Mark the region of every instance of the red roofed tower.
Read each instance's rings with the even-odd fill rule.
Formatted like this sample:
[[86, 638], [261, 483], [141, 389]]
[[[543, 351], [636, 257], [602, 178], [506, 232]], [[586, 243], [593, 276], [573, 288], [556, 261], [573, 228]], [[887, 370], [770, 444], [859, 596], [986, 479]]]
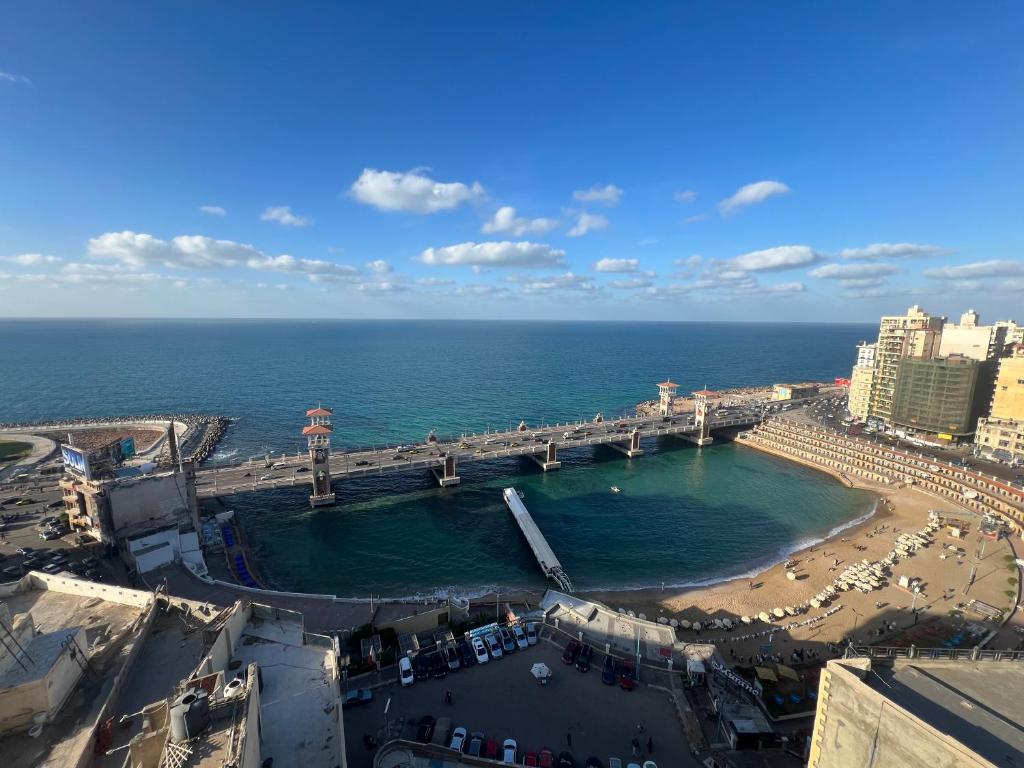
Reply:
[[331, 485], [330, 464], [330, 441], [333, 428], [331, 424], [332, 410], [319, 406], [306, 411], [306, 416], [310, 418], [310, 424], [303, 428], [303, 435], [307, 437], [307, 441], [311, 464], [313, 487], [310, 499], [311, 506], [315, 507], [334, 503], [336, 497]]
[[713, 438], [710, 435], [710, 425], [708, 421], [708, 412], [710, 400], [719, 398], [719, 393], [706, 389], [692, 392], [695, 402], [695, 423], [699, 430], [697, 438], [695, 441], [697, 445], [701, 447], [712, 442]]

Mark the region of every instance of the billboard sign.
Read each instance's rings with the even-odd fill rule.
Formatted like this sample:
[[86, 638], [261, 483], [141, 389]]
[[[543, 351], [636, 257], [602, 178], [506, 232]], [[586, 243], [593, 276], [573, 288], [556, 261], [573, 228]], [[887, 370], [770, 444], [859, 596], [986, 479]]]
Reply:
[[136, 449], [135, 440], [133, 436], [123, 438], [120, 442], [120, 448], [122, 460], [126, 460], [132, 458], [136, 455]]
[[68, 445], [61, 445], [61, 451], [63, 460], [66, 470], [80, 476], [87, 480], [91, 479], [88, 455], [83, 451]]

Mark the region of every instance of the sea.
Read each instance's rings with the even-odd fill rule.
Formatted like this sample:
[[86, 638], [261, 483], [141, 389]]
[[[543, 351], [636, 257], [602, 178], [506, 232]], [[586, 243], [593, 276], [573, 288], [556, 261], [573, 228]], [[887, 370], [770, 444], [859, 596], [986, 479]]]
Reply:
[[[715, 323], [260, 320], [0, 320], [0, 423], [145, 414], [209, 413], [233, 419], [210, 463], [227, 463], [258, 455], [301, 451], [305, 409], [320, 404], [334, 409], [334, 448], [383, 446], [422, 440], [432, 429], [445, 436], [505, 429], [524, 420], [531, 426], [622, 414], [657, 395], [656, 383], [670, 377], [683, 390], [728, 388], [848, 376], [858, 341], [873, 336], [872, 326], [836, 324]], [[224, 499], [244, 526], [263, 580], [280, 589], [362, 598], [460, 594], [470, 596], [544, 586], [543, 576], [500, 497], [502, 488], [514, 485], [578, 590], [621, 590], [698, 585], [749, 574], [872, 514], [875, 498], [812, 470], [725, 441], [702, 449], [673, 438], [644, 441], [645, 456], [630, 460], [606, 446], [561, 451], [562, 469], [546, 474], [526, 458], [462, 464], [462, 485], [442, 490], [426, 471], [335, 482], [337, 504], [312, 510], [302, 487], [238, 495]]]

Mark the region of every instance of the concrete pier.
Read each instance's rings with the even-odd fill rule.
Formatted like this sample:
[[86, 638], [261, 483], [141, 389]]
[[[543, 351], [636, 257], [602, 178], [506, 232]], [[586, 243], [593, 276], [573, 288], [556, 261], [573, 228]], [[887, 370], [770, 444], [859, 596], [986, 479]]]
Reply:
[[638, 457], [643, 455], [644, 451], [640, 446], [640, 434], [639, 430], [635, 429], [629, 435], [629, 442], [626, 446], [616, 443], [612, 443], [611, 447], [630, 458]]
[[531, 454], [531, 458], [545, 471], [555, 470], [561, 467], [561, 463], [557, 458], [557, 447], [555, 443], [551, 442], [546, 444], [545, 448], [543, 453], [539, 455], [535, 454]]
[[516, 489], [511, 487], [503, 490], [503, 497], [522, 533], [538, 562], [545, 576], [552, 579], [565, 591], [571, 594], [574, 590], [571, 581], [520, 498]]
[[460, 484], [461, 480], [457, 473], [457, 461], [454, 455], [449, 454], [444, 456], [440, 466], [432, 468], [432, 470], [441, 487], [445, 487], [454, 486]]

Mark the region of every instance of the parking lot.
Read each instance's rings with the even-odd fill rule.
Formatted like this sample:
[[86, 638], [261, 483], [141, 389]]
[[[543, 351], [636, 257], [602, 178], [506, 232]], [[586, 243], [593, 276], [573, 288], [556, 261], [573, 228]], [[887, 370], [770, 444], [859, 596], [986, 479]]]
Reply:
[[[393, 684], [375, 690], [373, 702], [345, 711], [345, 730], [349, 765], [353, 768], [370, 768], [374, 753], [363, 744], [364, 735], [378, 736], [385, 724], [384, 704], [391, 698], [388, 720], [393, 724], [405, 721], [401, 736], [415, 740], [417, 722], [425, 715], [450, 718], [453, 728], [463, 726], [471, 733], [477, 731], [500, 743], [510, 737], [518, 742], [520, 763], [525, 753], [549, 746], [557, 756], [561, 751], [571, 751], [580, 767], [589, 756], [598, 756], [605, 766], [609, 757], [618, 757], [628, 763], [638, 723], [646, 726], [641, 738], [645, 757], [648, 736], [653, 740], [652, 758], [660, 767], [698, 765], [691, 757], [675, 710], [667, 692], [640, 685], [631, 693], [601, 682], [602, 654], [596, 652], [589, 672], [583, 674], [561, 662], [561, 648], [543, 640], [537, 645], [482, 665], [461, 669], [442, 680], [420, 680], [406, 689]], [[532, 664], [544, 661], [554, 673], [547, 686], [541, 686], [529, 672]], [[445, 704], [445, 692], [451, 690], [454, 703]], [[359, 688], [359, 680], [350, 683], [349, 688]]]

